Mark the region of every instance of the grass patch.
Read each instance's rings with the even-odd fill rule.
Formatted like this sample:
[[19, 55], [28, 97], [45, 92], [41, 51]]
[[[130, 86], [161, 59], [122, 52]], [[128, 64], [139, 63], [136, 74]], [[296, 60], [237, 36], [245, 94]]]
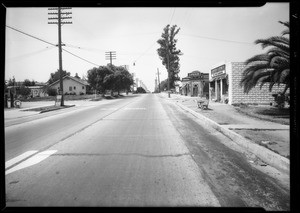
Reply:
[[37, 111], [41, 113], [52, 111], [56, 110], [63, 109], [75, 106], [76, 105], [71, 105], [57, 106], [53, 105], [51, 106], [47, 106], [35, 108], [24, 110], [21, 111]]
[[263, 106], [265, 107], [259, 106], [250, 106], [248, 105], [247, 107], [243, 106], [239, 106], [234, 108], [239, 112], [247, 115], [253, 117], [263, 120], [269, 121], [286, 125], [289, 125], [290, 123], [290, 112], [289, 108], [285, 108], [281, 109], [274, 107], [269, 107]]
[[[90, 94], [92, 95], [64, 95], [64, 100], [68, 101], [69, 100], [80, 100], [91, 99], [95, 98], [95, 94]], [[54, 96], [48, 96], [44, 97], [35, 97], [27, 99], [19, 99], [23, 102], [30, 102], [47, 101], [55, 101], [56, 97]], [[97, 98], [99, 97], [99, 95], [97, 95], [98, 97], [96, 97]]]

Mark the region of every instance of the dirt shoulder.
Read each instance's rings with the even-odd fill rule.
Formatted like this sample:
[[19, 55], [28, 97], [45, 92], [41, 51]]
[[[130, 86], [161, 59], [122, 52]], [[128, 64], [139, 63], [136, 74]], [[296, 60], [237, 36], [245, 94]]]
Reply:
[[[165, 95], [161, 96], [171, 101], [177, 102], [210, 119], [222, 126], [226, 127], [247, 139], [272, 151], [284, 157], [289, 158], [290, 156], [290, 133], [289, 128], [290, 114], [289, 109], [282, 109], [280, 110], [272, 106], [246, 105], [235, 106], [213, 102], [209, 102], [208, 109], [202, 110], [197, 107], [196, 97], [189, 97], [172, 94], [170, 99]], [[286, 128], [281, 128], [283, 124]]]

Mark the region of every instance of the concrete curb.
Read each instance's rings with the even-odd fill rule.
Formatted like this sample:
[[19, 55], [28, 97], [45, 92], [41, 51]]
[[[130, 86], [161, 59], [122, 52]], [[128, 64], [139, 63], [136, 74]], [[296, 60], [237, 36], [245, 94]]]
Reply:
[[284, 171], [285, 172], [289, 173], [290, 169], [290, 160], [264, 147], [254, 143], [233, 131], [221, 126], [219, 124], [203, 115], [202, 115], [187, 107], [177, 102], [175, 104], [185, 110], [189, 112], [198, 118], [205, 123], [209, 125], [218, 131], [230, 138], [230, 139], [241, 147], [249, 151], [256, 156], [266, 163], [276, 168]]
[[71, 108], [69, 107], [73, 107], [76, 105], [69, 105], [67, 106], [56, 108], [45, 110], [40, 111], [40, 113], [44, 113], [48, 112], [53, 111], [64, 109]]

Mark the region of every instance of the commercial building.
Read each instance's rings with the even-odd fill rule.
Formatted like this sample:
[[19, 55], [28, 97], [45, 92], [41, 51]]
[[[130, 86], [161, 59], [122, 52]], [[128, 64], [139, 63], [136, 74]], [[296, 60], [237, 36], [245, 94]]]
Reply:
[[248, 94], [244, 93], [244, 87], [240, 86], [240, 82], [242, 78], [243, 71], [247, 65], [243, 62], [222, 62], [212, 67], [209, 73], [209, 96], [211, 101], [216, 101], [231, 104], [237, 104], [241, 103], [250, 104], [269, 104], [274, 102], [274, 98], [272, 95], [283, 91], [285, 85], [274, 85], [272, 91], [273, 92], [269, 92], [269, 84], [267, 83], [260, 88], [260, 85], [256, 85]]
[[199, 71], [194, 71], [190, 73], [189, 72], [187, 77], [182, 78], [181, 92], [182, 95], [196, 97], [196, 96], [207, 97], [205, 96], [209, 94], [209, 73], [202, 73]]

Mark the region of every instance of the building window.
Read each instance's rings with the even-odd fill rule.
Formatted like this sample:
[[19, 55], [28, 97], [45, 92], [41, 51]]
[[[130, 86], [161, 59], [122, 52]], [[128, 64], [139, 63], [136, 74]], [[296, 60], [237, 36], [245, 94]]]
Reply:
[[70, 86], [69, 89], [69, 91], [72, 91], [72, 86]]
[[82, 85], [82, 89], [85, 89], [84, 85], [83, 87]]
[[76, 90], [76, 86], [74, 86], [74, 90]]

